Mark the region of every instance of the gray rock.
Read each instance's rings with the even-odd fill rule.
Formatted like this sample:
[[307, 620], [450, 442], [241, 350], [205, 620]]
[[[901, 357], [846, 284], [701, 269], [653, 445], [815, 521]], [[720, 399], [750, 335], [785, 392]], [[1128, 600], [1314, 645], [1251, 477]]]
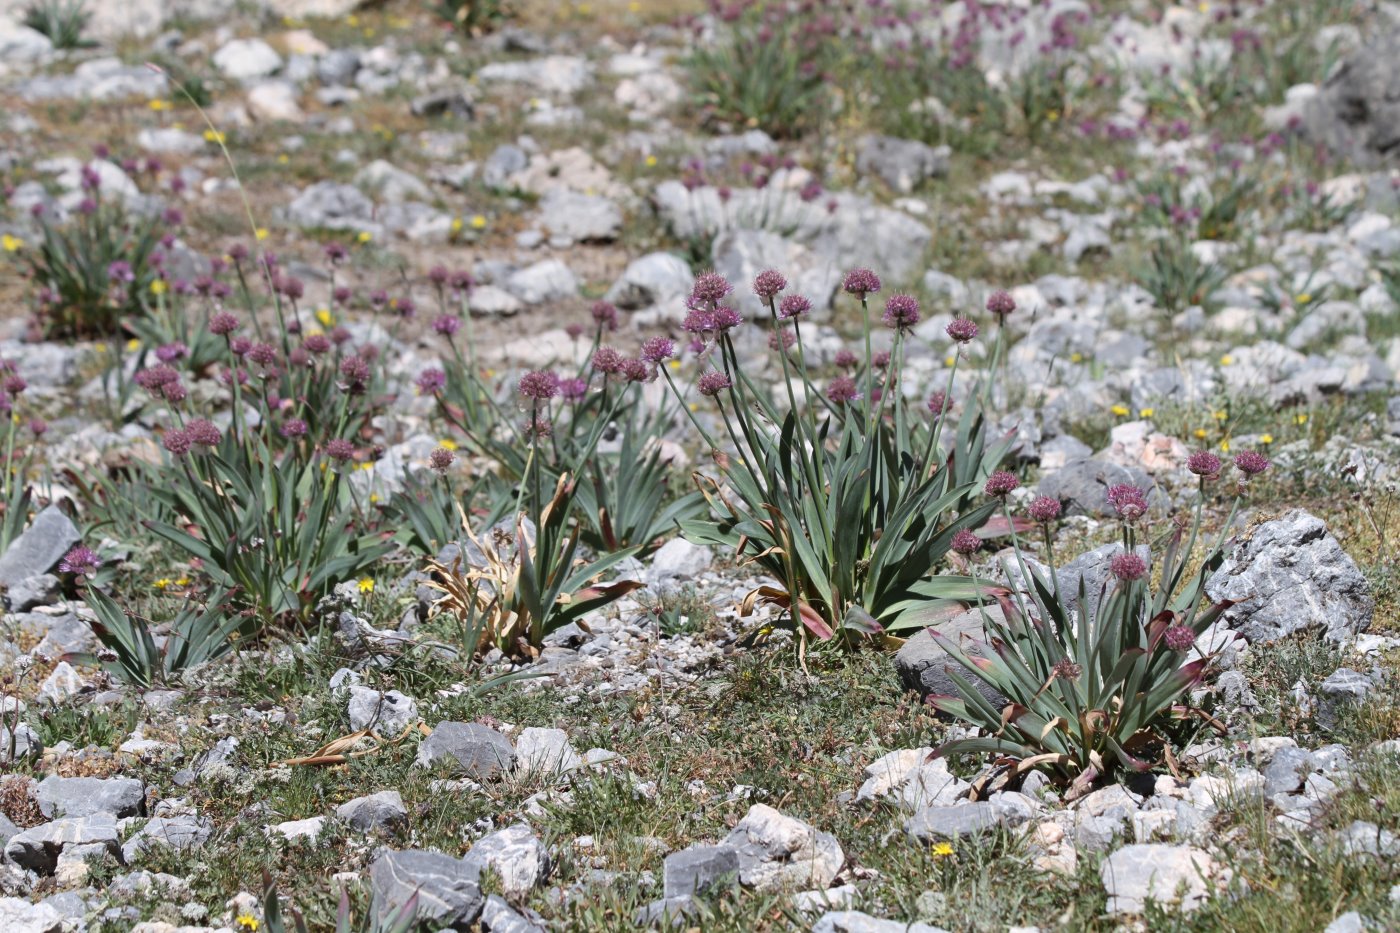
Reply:
[[4, 594], [5, 603], [10, 612], [25, 612], [40, 606], [52, 605], [58, 602], [61, 594], [61, 582], [54, 574], [42, 573], [25, 579], [11, 586]]
[[114, 856], [120, 856], [119, 834], [116, 819], [110, 814], [103, 813], [90, 816], [58, 819], [23, 831], [11, 838], [5, 847], [5, 856], [16, 865], [45, 874], [52, 873], [61, 854], [70, 847], [98, 844], [104, 846]]
[[1355, 52], [1333, 72], [1317, 95], [1307, 102], [1303, 116], [1303, 129], [1308, 137], [1327, 146], [1333, 152], [1361, 165], [1394, 164], [1400, 159], [1400, 74], [1390, 64], [1400, 58], [1400, 26], [1392, 26], [1390, 30], [1375, 36], [1367, 46]]
[[388, 920], [413, 896], [417, 895], [416, 919], [420, 922], [446, 926], [465, 927], [474, 922], [481, 913], [485, 902], [479, 881], [480, 866], [435, 851], [407, 850], [382, 852], [370, 865], [370, 884], [373, 895], [373, 911], [381, 922]]
[[348, 712], [351, 729], [356, 731], [371, 728], [384, 735], [398, 735], [419, 720], [419, 712], [414, 699], [396, 690], [383, 692], [356, 685], [349, 688]]
[[604, 197], [576, 192], [560, 187], [548, 189], [540, 202], [540, 223], [550, 234], [581, 242], [615, 240], [621, 231], [623, 218], [620, 208], [612, 201]]
[[648, 254], [630, 262], [619, 279], [613, 283], [605, 297], [620, 308], [631, 310], [666, 304], [673, 301], [683, 301], [693, 287], [694, 277], [688, 264], [681, 258], [671, 253], [657, 252]]
[[[802, 294], [812, 302], [815, 316], [820, 319], [831, 304], [831, 300], [839, 286], [843, 273], [829, 257], [817, 255], [811, 247], [772, 230], [740, 229], [723, 230], [715, 239], [711, 249], [715, 269], [736, 285], [748, 285], [761, 272], [770, 268], [782, 271], [789, 281], [788, 294]], [[746, 306], [757, 311], [761, 306], [754, 304]]]
[[525, 303], [531, 305], [573, 297], [578, 292], [578, 281], [567, 265], [556, 258], [539, 262], [511, 273], [504, 283], [504, 288]]
[[513, 899], [522, 899], [547, 878], [551, 866], [547, 849], [528, 826], [519, 824], [487, 835], [476, 842], [464, 858], [462, 862], [477, 866], [482, 870], [489, 869], [498, 880], [502, 893]]
[[663, 875], [664, 895], [667, 899], [705, 895], [717, 886], [732, 885], [738, 880], [740, 866], [738, 852], [728, 845], [697, 845], [668, 855], [664, 861]]
[[919, 922], [908, 923], [878, 918], [860, 911], [848, 910], [827, 912], [812, 926], [812, 933], [949, 933], [946, 930]]
[[[37, 733], [26, 723], [20, 723], [16, 726], [13, 738], [15, 759], [38, 758], [43, 752], [44, 746]], [[9, 725], [0, 725], [0, 763], [9, 763], [12, 737]]]
[[879, 135], [866, 135], [857, 141], [856, 169], [860, 175], [877, 175], [893, 190], [902, 194], [910, 193], [925, 180], [945, 175], [948, 171], [951, 151], [948, 146], [932, 147], [918, 141]]
[[[34, 904], [27, 900], [13, 897], [0, 897], [0, 928], [10, 933], [60, 933], [63, 928], [63, 917], [54, 907], [44, 903]], [[4, 52], [4, 46], [0, 46], [0, 53]]]
[[304, 840], [314, 843], [323, 831], [326, 824], [326, 816], [315, 816], [304, 819], [287, 821], [275, 824], [269, 827], [269, 831], [278, 835], [289, 842]]
[[521, 775], [537, 774], [550, 775], [572, 771], [582, 766], [582, 761], [571, 745], [568, 734], [562, 729], [527, 727], [517, 736], [515, 745], [517, 770]]
[[453, 770], [476, 780], [488, 779], [514, 767], [515, 749], [504, 735], [486, 726], [474, 723], [442, 722], [434, 729], [431, 735], [419, 745], [416, 762], [418, 766], [427, 767], [445, 761], [452, 765]]
[[805, 822], [785, 815], [765, 804], [755, 804], [724, 840], [724, 845], [737, 851], [740, 869], [740, 880], [745, 887], [765, 892], [784, 890], [796, 891], [828, 887], [845, 862], [844, 852], [834, 836], [820, 832]]
[[1319, 692], [1334, 701], [1355, 703], [1363, 700], [1378, 683], [1378, 677], [1347, 668], [1339, 668], [1326, 678], [1319, 686]]
[[[934, 695], [959, 697], [958, 689], [949, 672], [955, 672], [967, 680], [996, 707], [1005, 706], [1007, 698], [970, 674], [958, 661], [954, 660], [934, 638], [934, 633], [954, 641], [973, 657], [981, 657], [981, 650], [968, 639], [984, 642], [986, 638], [983, 610], [975, 609], [917, 631], [896, 653], [893, 663], [905, 689], [917, 691], [922, 698]], [[1002, 622], [1005, 618], [999, 606], [989, 606], [985, 611], [987, 616]]]
[[483, 930], [489, 933], [546, 933], [548, 928], [542, 917], [527, 908], [514, 909], [500, 896], [494, 894], [488, 897], [481, 914], [480, 921]]
[[432, 196], [430, 189], [421, 179], [381, 158], [372, 162], [357, 172], [354, 178], [355, 185], [388, 203], [400, 203], [411, 200], [428, 201]]
[[544, 93], [569, 96], [581, 91], [592, 80], [592, 68], [585, 59], [573, 56], [551, 55], [529, 61], [492, 62], [479, 69], [474, 76], [482, 83], [516, 83], [528, 85]]
[[407, 825], [409, 814], [398, 790], [387, 790], [350, 800], [336, 808], [336, 815], [360, 832], [390, 832]]
[[960, 803], [952, 806], [927, 806], [904, 823], [904, 830], [910, 837], [925, 844], [941, 840], [955, 839], [965, 835], [978, 835], [1001, 826], [1001, 815], [994, 806], [986, 801]]
[[710, 568], [714, 555], [709, 547], [695, 544], [679, 537], [670, 540], [654, 553], [647, 574], [648, 583], [654, 588], [673, 581], [694, 579]]
[[269, 76], [282, 68], [282, 58], [266, 42], [257, 38], [232, 40], [213, 54], [212, 63], [225, 76], [234, 80], [242, 81]]
[[482, 180], [488, 188], [505, 188], [511, 176], [525, 169], [529, 163], [529, 156], [519, 147], [508, 143], [496, 148], [487, 159], [482, 170]]
[[89, 688], [88, 684], [84, 681], [75, 668], [65, 661], [60, 661], [39, 687], [39, 696], [57, 705]]
[[321, 229], [347, 231], [375, 230], [378, 226], [373, 223], [374, 206], [370, 199], [355, 186], [328, 181], [322, 181], [309, 186], [288, 205], [288, 219], [297, 226], [307, 229]]
[[70, 549], [81, 542], [81, 534], [72, 521], [55, 505], [50, 505], [38, 513], [28, 528], [12, 542], [0, 558], [0, 587], [9, 588], [52, 570]]
[[[1145, 490], [1152, 490], [1153, 482], [1144, 471], [1090, 458], [1082, 458], [1066, 462], [1061, 468], [1043, 477], [1038, 484], [1037, 493], [1059, 500], [1066, 505], [1066, 514], [1085, 514], [1102, 518], [1113, 518], [1116, 514], [1106, 499], [1107, 488], [1119, 484], [1131, 484]], [[1149, 493], [1149, 503], [1156, 505], [1164, 500], [1160, 495]]]
[[41, 812], [46, 818], [79, 817], [105, 813], [119, 818], [141, 815], [144, 809], [145, 790], [141, 780], [129, 778], [108, 778], [77, 777], [67, 778], [51, 774], [37, 785], [37, 800]]
[[1282, 793], [1290, 794], [1297, 793], [1308, 774], [1315, 770], [1311, 755], [1306, 750], [1296, 747], [1280, 748], [1262, 770], [1265, 781], [1264, 793], [1267, 797]]
[[691, 896], [672, 898], [664, 898], [650, 903], [640, 908], [634, 916], [634, 923], [638, 928], [649, 929], [660, 927], [664, 929], [680, 926], [686, 919], [702, 915], [704, 911], [703, 903]]
[[1367, 630], [1375, 607], [1369, 583], [1321, 520], [1303, 510], [1293, 510], [1277, 520], [1262, 523], [1236, 543], [1217, 572], [1206, 581], [1206, 595], [1214, 601], [1231, 600], [1236, 604], [1225, 610], [1224, 621], [1251, 642], [1269, 642], [1302, 630], [1320, 628], [1329, 639], [1338, 640]]
[[1339, 833], [1342, 849], [1349, 856], [1354, 858], [1365, 855], [1388, 859], [1400, 856], [1400, 838], [1390, 831], [1368, 821], [1355, 820]]
[[129, 864], [135, 862], [142, 854], [152, 849], [169, 848], [179, 851], [196, 848], [203, 845], [210, 837], [213, 827], [210, 821], [193, 813], [180, 813], [169, 816], [156, 816], [146, 822], [122, 847], [122, 859]]
[[316, 70], [318, 79], [324, 84], [334, 86], [349, 86], [353, 84], [355, 75], [359, 69], [361, 60], [360, 53], [353, 49], [333, 49], [317, 59]]
[[1174, 905], [1184, 912], [1192, 911], [1212, 893], [1214, 880], [1227, 874], [1229, 870], [1218, 867], [1210, 855], [1201, 849], [1163, 844], [1134, 844], [1119, 849], [1103, 862], [1099, 873], [1109, 898], [1106, 910], [1111, 914], [1141, 914], [1150, 899], [1163, 906]]
[[418, 96], [411, 101], [410, 110], [416, 117], [433, 118], [450, 115], [462, 120], [472, 120], [475, 116], [475, 103], [470, 95], [462, 89], [445, 89]]
[[1322, 933], [1364, 933], [1368, 929], [1368, 925], [1360, 913], [1356, 911], [1347, 911], [1328, 924]]

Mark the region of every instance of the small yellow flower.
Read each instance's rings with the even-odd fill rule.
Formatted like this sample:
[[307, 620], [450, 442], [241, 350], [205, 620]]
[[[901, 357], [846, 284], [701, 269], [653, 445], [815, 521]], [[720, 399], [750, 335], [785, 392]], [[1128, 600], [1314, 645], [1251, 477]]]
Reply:
[[579, 3], [576, 8], [580, 16], [590, 16], [592, 13], [592, 8], [590, 4], [586, 3]]
[[1071, 352], [1070, 361], [1076, 364], [1083, 362], [1083, 355], [1077, 351], [1072, 353]]
[[1198, 428], [1192, 433], [1196, 438], [1201, 439], [1207, 437], [1208, 433], [1204, 428]]
[[357, 15], [352, 14], [347, 16], [345, 21], [348, 26], [352, 27], [358, 27], [359, 23], [359, 19]]
[[1047, 120], [1052, 123], [1058, 121], [1060, 115], [1058, 110], [1051, 109], [1047, 113]]
[[1200, 13], [1204, 14], [1208, 12], [1210, 8], [1209, 3], [1205, 2], [1200, 2], [1198, 5], [1198, 9]]
[[473, 229], [480, 230], [485, 228], [487, 224], [487, 219], [484, 215], [478, 214], [471, 217], [471, 225]]
[[1221, 366], [1228, 366], [1232, 365], [1234, 361], [1232, 355], [1228, 354], [1225, 354], [1221, 356], [1219, 361]]
[[361, 231], [357, 236], [357, 241], [362, 244], [368, 244], [372, 239], [372, 233], [368, 231]]
[[20, 238], [7, 233], [0, 237], [0, 247], [6, 252], [16, 252], [24, 247], [24, 241]]
[[222, 132], [212, 129], [206, 129], [203, 134], [205, 141], [218, 144], [225, 142], [226, 137]]
[[164, 591], [172, 585], [172, 581], [168, 578], [161, 578], [153, 581], [153, 587], [158, 590]]
[[260, 921], [256, 918], [248, 914], [241, 914], [235, 918], [235, 924], [241, 930], [249, 931], [247, 933], [256, 933], [260, 926]]
[[947, 842], [937, 842], [931, 848], [931, 854], [937, 858], [945, 858], [953, 855], [954, 851], [953, 846]]
[[1298, 413], [1294, 419], [1296, 425], [1303, 425], [1307, 423], [1309, 416], [1305, 413]]
[[134, 352], [140, 349], [141, 343], [139, 339], [133, 338], [127, 341], [125, 346], [128, 352]]
[[1155, 409], [1151, 407], [1146, 407], [1139, 410], [1139, 417], [1144, 418], [1152, 418], [1155, 414]]
[[668, 364], [671, 369], [678, 372], [681, 368], [681, 361], [678, 359], [671, 359]]
[[1264, 433], [1266, 434], [1261, 435], [1259, 439], [1260, 443], [1267, 445], [1273, 443], [1274, 439], [1272, 435], [1268, 433]]
[[368, 594], [373, 592], [375, 585], [375, 581], [371, 578], [364, 578], [358, 581], [358, 591], [363, 594]]
[[331, 327], [334, 323], [334, 318], [328, 308], [319, 308], [315, 314], [316, 318], [321, 325], [325, 327]]
[[1220, 448], [1221, 452], [1229, 452], [1230, 448], [1230, 444], [1228, 439], [1226, 439], [1221, 441]]
[[376, 493], [371, 493], [369, 497], [370, 503], [375, 504], [380, 501], [380, 496]]
[[1224, 421], [1228, 419], [1228, 412], [1223, 410], [1217, 410], [1212, 413], [1213, 418], [1218, 421]]
[[460, 233], [463, 228], [463, 220], [459, 217], [453, 217], [451, 224], [451, 232], [455, 234]]
[[151, 99], [148, 103], [148, 108], [153, 111], [158, 112], [168, 111], [173, 108], [171, 102], [163, 99]]
[[257, 228], [255, 231], [255, 238], [259, 241], [265, 241], [270, 235], [268, 228]]
[[1114, 404], [1110, 410], [1113, 415], [1120, 417], [1124, 417], [1129, 415], [1130, 411], [1125, 405], [1119, 404]]
[[363, 36], [366, 38], [372, 38], [375, 34], [375, 29], [372, 27], [365, 27], [362, 31]]
[[191, 581], [186, 577], [183, 576], [175, 580], [175, 585], [181, 587], [189, 585]]
[[1312, 299], [1311, 293], [1304, 292], [1298, 294], [1296, 297], [1296, 302], [1301, 305], [1310, 303]]
[[648, 167], [655, 167], [658, 163], [657, 158], [653, 155], [647, 155], [645, 159], [645, 165]]
[[641, 11], [641, 4], [635, 0], [628, 5], [629, 13], [636, 14]]
[[160, 296], [165, 294], [168, 287], [166, 281], [159, 279], [154, 279], [150, 285], [150, 291], [155, 295]]
[[284, 165], [289, 163], [290, 159], [286, 153], [282, 153], [277, 156], [277, 162]]
[[453, 440], [449, 438], [444, 438], [439, 441], [439, 446], [449, 451], [453, 451], [457, 450], [459, 445]]

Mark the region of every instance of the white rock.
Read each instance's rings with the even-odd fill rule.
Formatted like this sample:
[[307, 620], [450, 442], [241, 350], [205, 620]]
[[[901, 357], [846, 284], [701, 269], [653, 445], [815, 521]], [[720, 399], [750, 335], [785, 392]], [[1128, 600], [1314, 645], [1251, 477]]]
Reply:
[[213, 64], [226, 77], [241, 81], [270, 76], [282, 67], [282, 57], [261, 38], [236, 39], [222, 46], [212, 57]]

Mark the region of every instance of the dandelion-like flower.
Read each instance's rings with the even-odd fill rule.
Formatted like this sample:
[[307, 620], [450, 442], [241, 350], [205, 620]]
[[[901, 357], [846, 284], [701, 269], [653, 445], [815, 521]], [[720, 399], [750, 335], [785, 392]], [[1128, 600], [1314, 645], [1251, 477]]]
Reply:
[[560, 379], [555, 373], [548, 371], [533, 371], [525, 374], [518, 382], [517, 389], [521, 396], [538, 402], [556, 397], [560, 390]]
[[674, 357], [676, 351], [674, 342], [666, 337], [657, 336], [650, 338], [643, 343], [639, 354], [641, 359], [651, 364], [659, 364]]
[[1199, 476], [1210, 478], [1218, 475], [1222, 467], [1221, 459], [1209, 451], [1199, 450], [1191, 453], [1188, 458], [1187, 467], [1190, 472]]
[[732, 383], [729, 377], [724, 373], [717, 371], [710, 371], [701, 376], [697, 383], [697, 388], [702, 395], [713, 397], [718, 395], [722, 391], [731, 387]]
[[1017, 306], [1014, 298], [1006, 290], [996, 290], [988, 298], [986, 304], [986, 310], [997, 316], [999, 320], [1004, 321], [1005, 316], [1015, 311]]
[[101, 562], [96, 553], [85, 545], [76, 545], [68, 551], [60, 561], [58, 567], [60, 572], [82, 577], [90, 577], [94, 575]]
[[451, 451], [444, 447], [438, 447], [432, 451], [429, 457], [429, 465], [432, 470], [440, 475], [445, 475], [455, 460], [455, 456]]
[[804, 317], [811, 311], [812, 305], [809, 299], [798, 294], [784, 296], [779, 305], [778, 312], [780, 319], [787, 320]]
[[1115, 511], [1124, 521], [1131, 523], [1136, 521], [1147, 513], [1148, 507], [1147, 495], [1142, 489], [1130, 484], [1116, 484], [1108, 488], [1106, 496], [1108, 501]]
[[966, 343], [978, 337], [979, 330], [975, 322], [967, 318], [961, 317], [956, 317], [947, 326], [945, 331], [950, 338], [959, 343]]
[[999, 498], [1004, 497], [1020, 486], [1019, 479], [1013, 474], [1007, 471], [996, 471], [989, 477], [984, 486], [984, 493], [989, 496]]
[[843, 287], [846, 292], [863, 297], [881, 290], [881, 282], [878, 276], [871, 270], [864, 268], [856, 268], [847, 273], [843, 282]]
[[887, 299], [882, 319], [885, 326], [895, 330], [907, 331], [916, 325], [921, 318], [918, 302], [914, 297], [902, 294], [896, 294]]
[[1234, 456], [1234, 464], [1237, 469], [1246, 476], [1251, 477], [1265, 472], [1271, 464], [1268, 458], [1256, 451], [1244, 451]]
[[1117, 555], [1111, 559], [1109, 568], [1112, 575], [1124, 582], [1130, 582], [1140, 579], [1146, 575], [1148, 567], [1145, 561], [1137, 554], [1126, 552]]
[[1028, 513], [1032, 520], [1041, 524], [1049, 524], [1059, 518], [1062, 508], [1060, 501], [1052, 497], [1046, 496], [1039, 496], [1031, 502], [1028, 508]]
[[951, 543], [952, 550], [959, 554], [966, 556], [976, 552], [982, 547], [983, 541], [977, 534], [967, 529], [961, 529], [953, 535]]
[[1189, 651], [1195, 644], [1196, 636], [1193, 630], [1188, 627], [1179, 625], [1170, 627], [1164, 633], [1163, 640], [1169, 649], [1176, 652], [1182, 652]]
[[778, 271], [770, 269], [759, 273], [754, 282], [754, 292], [762, 301], [770, 301], [779, 293], [786, 289], [788, 283], [784, 276]]

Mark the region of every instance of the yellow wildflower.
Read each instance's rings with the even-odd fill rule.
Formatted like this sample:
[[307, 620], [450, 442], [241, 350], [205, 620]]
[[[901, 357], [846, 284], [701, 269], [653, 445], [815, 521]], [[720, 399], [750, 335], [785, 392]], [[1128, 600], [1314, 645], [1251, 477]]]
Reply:
[[1208, 433], [1204, 428], [1197, 428], [1193, 433], [1196, 438], [1201, 439], [1206, 437]]
[[347, 16], [345, 21], [347, 25], [353, 28], [359, 26], [359, 20], [358, 16], [352, 14]]
[[166, 293], [168, 287], [166, 281], [159, 279], [154, 279], [150, 285], [150, 290], [153, 294], [158, 296], [163, 295]]
[[931, 854], [937, 858], [945, 858], [953, 855], [954, 851], [953, 846], [947, 842], [937, 842], [931, 848]]
[[280, 153], [277, 157], [277, 162], [284, 165], [289, 163], [290, 159], [286, 153]]
[[373, 592], [375, 585], [375, 581], [371, 578], [363, 578], [358, 581], [358, 591], [363, 594], [368, 594]]
[[1155, 414], [1155, 409], [1151, 407], [1146, 407], [1139, 410], [1139, 417], [1144, 418], [1152, 418]]
[[1224, 421], [1228, 419], [1228, 412], [1223, 410], [1217, 410], [1212, 413], [1213, 418], [1218, 421]]
[[1083, 362], [1083, 355], [1077, 351], [1070, 354], [1070, 362], [1077, 364]]
[[24, 241], [20, 238], [7, 233], [0, 237], [0, 246], [6, 252], [16, 252], [24, 247]]
[[641, 11], [641, 4], [635, 0], [629, 4], [629, 12], [636, 14]]
[[149, 109], [156, 112], [162, 112], [172, 109], [172, 105], [170, 101], [162, 99], [151, 99], [148, 103]]
[[212, 129], [206, 129], [203, 134], [205, 141], [213, 143], [222, 144], [226, 138], [222, 132]]
[[140, 349], [141, 343], [139, 339], [133, 338], [126, 341], [126, 348], [128, 352], [134, 352]]
[[1294, 419], [1296, 425], [1304, 425], [1308, 420], [1309, 416], [1305, 413], [1298, 413]]
[[1267, 445], [1273, 443], [1274, 439], [1272, 435], [1268, 433], [1264, 433], [1266, 434], [1261, 435], [1259, 439], [1260, 443]]
[[455, 234], [460, 233], [463, 228], [463, 220], [459, 217], [454, 217], [451, 223], [451, 232]]
[[175, 585], [181, 587], [189, 585], [190, 581], [188, 577], [183, 576], [175, 580]]
[[1221, 356], [1219, 361], [1221, 366], [1228, 366], [1232, 365], [1234, 361], [1232, 355], [1228, 354], [1225, 354]]
[[951, 354], [945, 357], [945, 366], [950, 367], [954, 365], [956, 361], [956, 357]]
[[1112, 414], [1119, 417], [1123, 417], [1129, 415], [1130, 411], [1125, 405], [1119, 404], [1114, 404], [1110, 410]]
[[270, 231], [266, 228], [260, 228], [255, 229], [255, 238], [259, 241], [265, 241], [270, 235]]
[[487, 224], [487, 219], [484, 215], [478, 214], [471, 217], [471, 225], [473, 229], [480, 230], [485, 228]]
[[453, 440], [449, 438], [444, 438], [439, 441], [439, 446], [447, 450], [452, 451], [457, 450], [459, 445]]
[[325, 327], [331, 327], [334, 323], [334, 318], [329, 309], [325, 308], [321, 308], [316, 311], [315, 315], [318, 322]]
[[251, 915], [247, 914], [241, 914], [235, 918], [235, 924], [241, 930], [248, 931], [248, 933], [255, 933], [260, 927], [260, 921]]
[[163, 591], [172, 585], [172, 581], [168, 578], [161, 578], [153, 581], [153, 586], [155, 589]]
[[1226, 439], [1221, 441], [1220, 448], [1222, 452], [1229, 452], [1230, 448], [1230, 444], [1228, 439]]
[[1312, 299], [1311, 293], [1304, 292], [1298, 294], [1296, 297], [1296, 302], [1301, 305], [1310, 303]]
[[647, 155], [645, 159], [645, 165], [648, 167], [655, 167], [658, 163], [656, 156], [652, 155]]
[[372, 239], [372, 233], [368, 231], [361, 231], [357, 236], [357, 241], [362, 244], [369, 243]]

